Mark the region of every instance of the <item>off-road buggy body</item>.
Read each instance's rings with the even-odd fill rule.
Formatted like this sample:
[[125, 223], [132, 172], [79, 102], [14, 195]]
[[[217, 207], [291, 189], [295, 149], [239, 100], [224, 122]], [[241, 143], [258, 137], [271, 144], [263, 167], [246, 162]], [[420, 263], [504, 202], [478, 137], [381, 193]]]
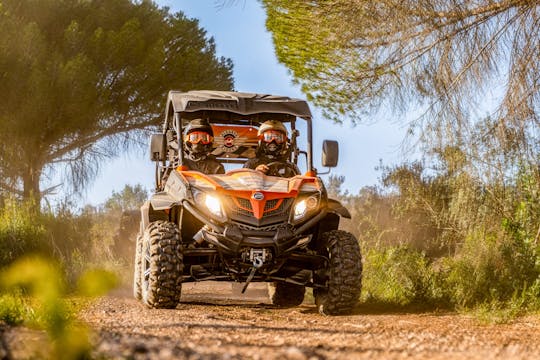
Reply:
[[[156, 163], [156, 191], [142, 207], [141, 229], [137, 239], [134, 281], [134, 295], [150, 308], [175, 308], [180, 301], [181, 283], [208, 280], [243, 282], [246, 288], [251, 281], [272, 282], [276, 287], [271, 301], [280, 306], [297, 306], [303, 301], [306, 286], [312, 287], [319, 312], [327, 314], [338, 314], [350, 311], [360, 297], [362, 268], [359, 245], [354, 236], [338, 229], [340, 217], [350, 218], [349, 212], [336, 200], [328, 199], [324, 184], [318, 176], [312, 160], [312, 133], [311, 114], [306, 101], [286, 97], [246, 93], [207, 91], [193, 91], [185, 93], [171, 91], [168, 96], [162, 133], [153, 135], [151, 141], [151, 157]], [[290, 161], [296, 164], [303, 162], [306, 173], [290, 178], [268, 176], [256, 170], [243, 169], [241, 164], [256, 154], [258, 125], [270, 119], [282, 121], [290, 130]], [[213, 154], [228, 167], [236, 167], [222, 175], [211, 175], [189, 170], [184, 164], [182, 130], [191, 119], [206, 118], [212, 125], [215, 137]], [[325, 140], [323, 147], [323, 166], [336, 166], [338, 154], [337, 142]], [[303, 122], [304, 140], [300, 142], [299, 122]], [[300, 149], [299, 143], [304, 143], [305, 150]]]

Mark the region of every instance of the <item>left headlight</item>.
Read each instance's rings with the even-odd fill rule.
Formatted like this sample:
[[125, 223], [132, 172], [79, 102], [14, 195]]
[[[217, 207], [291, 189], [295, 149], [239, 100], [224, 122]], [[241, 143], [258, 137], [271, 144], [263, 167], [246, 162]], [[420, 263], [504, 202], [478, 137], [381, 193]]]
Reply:
[[319, 198], [317, 195], [313, 195], [306, 198], [300, 199], [302, 200], [297, 201], [293, 209], [293, 221], [296, 222], [304, 218], [307, 214], [311, 212], [317, 208], [319, 204]]
[[219, 218], [223, 218], [223, 212], [221, 202], [217, 196], [206, 194], [204, 201], [204, 203], [207, 209], [214, 215]]
[[202, 208], [202, 207], [206, 208], [207, 212], [208, 212], [215, 217], [220, 220], [224, 220], [225, 217], [221, 201], [217, 194], [210, 194], [194, 188], [193, 193], [193, 198], [197, 206]]

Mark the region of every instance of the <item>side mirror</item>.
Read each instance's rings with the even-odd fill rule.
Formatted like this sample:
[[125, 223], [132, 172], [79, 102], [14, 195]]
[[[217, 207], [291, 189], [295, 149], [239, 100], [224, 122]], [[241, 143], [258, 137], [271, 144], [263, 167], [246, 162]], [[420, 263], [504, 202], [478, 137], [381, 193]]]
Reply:
[[329, 140], [324, 140], [322, 150], [322, 166], [327, 167], [336, 167], [338, 163], [339, 153], [339, 145], [337, 141]]
[[166, 159], [165, 148], [165, 138], [164, 134], [153, 134], [151, 135], [150, 146], [150, 155], [151, 161], [165, 161]]

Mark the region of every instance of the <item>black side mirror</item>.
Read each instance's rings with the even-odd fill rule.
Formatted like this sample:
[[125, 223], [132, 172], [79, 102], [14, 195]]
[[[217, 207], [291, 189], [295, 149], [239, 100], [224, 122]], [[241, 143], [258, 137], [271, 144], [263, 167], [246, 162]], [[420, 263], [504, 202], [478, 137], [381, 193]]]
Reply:
[[165, 142], [165, 138], [164, 134], [153, 134], [151, 135], [150, 146], [150, 155], [151, 161], [165, 161], [166, 159]]
[[336, 167], [338, 163], [339, 153], [339, 145], [337, 141], [329, 140], [324, 140], [322, 150], [322, 166], [327, 167]]

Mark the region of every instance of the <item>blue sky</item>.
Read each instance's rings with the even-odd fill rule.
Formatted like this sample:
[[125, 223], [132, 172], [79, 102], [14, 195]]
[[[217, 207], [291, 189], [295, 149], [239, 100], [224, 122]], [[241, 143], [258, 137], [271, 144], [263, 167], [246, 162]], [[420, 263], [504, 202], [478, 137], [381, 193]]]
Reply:
[[[265, 14], [258, 1], [250, 0], [236, 1], [234, 6], [219, 7], [216, 0], [159, 0], [157, 4], [170, 7], [172, 11], [181, 11], [191, 18], [197, 18], [207, 34], [215, 39], [218, 56], [223, 56], [233, 59], [235, 87], [238, 91], [277, 94], [303, 98], [298, 87], [292, 84], [292, 78], [285, 67], [277, 63], [270, 34], [265, 29]], [[399, 161], [399, 146], [405, 133], [396, 123], [397, 119], [385, 118], [370, 121], [371, 125], [358, 125], [354, 127], [348, 123], [337, 125], [323, 118], [318, 109], [311, 107], [314, 114], [314, 134], [315, 166], [321, 171], [325, 170], [320, 167], [320, 151], [323, 139], [339, 140], [340, 146], [340, 158], [338, 167], [332, 170], [333, 174], [345, 176], [344, 188], [355, 195], [362, 187], [376, 184], [379, 174], [375, 169], [381, 158], [385, 164], [392, 164]], [[154, 164], [148, 160], [146, 148], [124, 154], [102, 166], [99, 176], [90, 186], [83, 199], [83, 203], [100, 204], [111, 195], [113, 191], [120, 191], [127, 184], [133, 185], [140, 184], [150, 190], [154, 187]]]

